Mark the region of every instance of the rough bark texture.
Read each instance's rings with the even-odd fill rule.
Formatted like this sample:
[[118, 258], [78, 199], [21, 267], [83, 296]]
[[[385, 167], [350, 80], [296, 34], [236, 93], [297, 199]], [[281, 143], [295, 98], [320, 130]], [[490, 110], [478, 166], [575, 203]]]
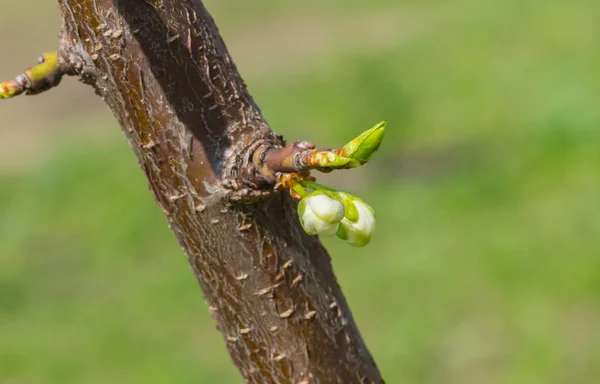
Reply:
[[155, 196], [190, 263], [203, 291], [213, 317], [223, 335], [233, 361], [248, 383], [327, 383], [382, 382], [380, 375], [359, 333], [333, 272], [329, 256], [317, 238], [304, 234], [295, 212], [296, 205], [286, 193], [272, 193], [271, 181], [262, 179], [251, 161], [254, 150], [260, 146], [282, 147], [283, 142], [269, 128], [248, 92], [209, 14], [199, 0], [58, 0], [64, 20], [59, 53], [61, 68], [95, 87], [119, 121]]

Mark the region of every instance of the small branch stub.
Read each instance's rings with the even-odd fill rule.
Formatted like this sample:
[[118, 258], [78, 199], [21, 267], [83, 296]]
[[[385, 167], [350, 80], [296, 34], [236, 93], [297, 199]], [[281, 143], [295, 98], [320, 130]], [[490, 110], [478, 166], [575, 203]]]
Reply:
[[38, 64], [24, 71], [23, 73], [8, 81], [0, 83], [0, 98], [6, 99], [14, 97], [24, 93], [27, 95], [33, 95], [38, 94], [51, 88], [57, 86], [60, 82], [64, 74], [59, 65], [57, 52], [45, 52], [38, 60]]

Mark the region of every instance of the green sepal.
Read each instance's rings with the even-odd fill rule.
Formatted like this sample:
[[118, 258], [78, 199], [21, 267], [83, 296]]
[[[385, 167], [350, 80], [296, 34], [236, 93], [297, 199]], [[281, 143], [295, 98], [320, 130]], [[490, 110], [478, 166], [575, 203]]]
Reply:
[[333, 192], [331, 197], [339, 201], [344, 205], [345, 213], [345, 218], [352, 222], [356, 222], [359, 218], [359, 214], [357, 209], [353, 201], [358, 198], [344, 192], [337, 192]]
[[345, 241], [349, 238], [348, 234], [345, 229], [341, 224], [338, 228], [338, 231], [336, 232], [336, 236], [341, 239]]

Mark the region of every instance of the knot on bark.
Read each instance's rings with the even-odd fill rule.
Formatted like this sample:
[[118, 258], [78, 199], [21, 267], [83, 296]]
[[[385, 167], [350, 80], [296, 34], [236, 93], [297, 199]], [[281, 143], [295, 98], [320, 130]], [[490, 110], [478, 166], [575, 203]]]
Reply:
[[222, 182], [223, 187], [229, 191], [229, 197], [232, 201], [236, 201], [244, 203], [250, 203], [266, 199], [270, 197], [275, 193], [276, 178], [272, 173], [267, 170], [264, 161], [265, 156], [268, 150], [282, 148], [285, 144], [282, 137], [266, 131], [262, 136], [252, 138], [252, 140], [241, 140], [239, 145], [231, 151], [231, 155], [226, 157], [223, 165]]

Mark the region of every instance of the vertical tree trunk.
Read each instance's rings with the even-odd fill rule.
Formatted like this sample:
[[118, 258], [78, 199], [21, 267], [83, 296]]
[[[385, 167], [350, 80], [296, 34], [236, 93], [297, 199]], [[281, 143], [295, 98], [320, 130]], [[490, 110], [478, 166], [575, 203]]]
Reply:
[[156, 198], [163, 210], [201, 286], [211, 314], [223, 335], [233, 361], [248, 383], [328, 383], [383, 382], [359, 332], [332, 270], [329, 256], [317, 238], [304, 233], [295, 214], [295, 204], [287, 193], [273, 193], [272, 181], [262, 178], [251, 160], [258, 146], [282, 147], [283, 141], [270, 130], [245, 86], [211, 18], [200, 0], [58, 0], [64, 21], [58, 58], [63, 69], [95, 87], [117, 117]]

